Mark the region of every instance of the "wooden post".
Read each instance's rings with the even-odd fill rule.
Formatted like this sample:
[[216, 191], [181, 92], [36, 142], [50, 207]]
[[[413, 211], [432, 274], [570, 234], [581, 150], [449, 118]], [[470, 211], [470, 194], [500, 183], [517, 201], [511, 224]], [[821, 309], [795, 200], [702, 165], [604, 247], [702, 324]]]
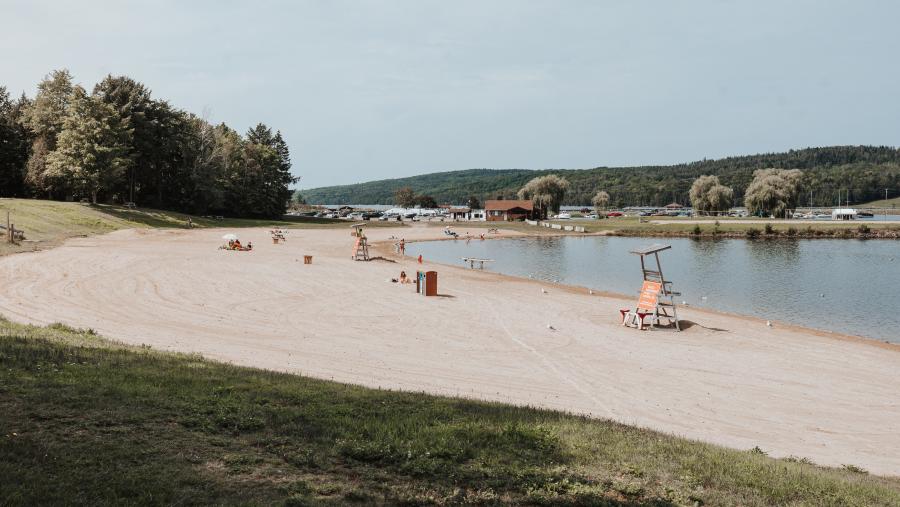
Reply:
[[10, 222], [10, 213], [8, 210], [7, 213], [6, 227], [7, 235], [7, 239], [9, 243], [13, 243], [14, 238], [13, 235]]

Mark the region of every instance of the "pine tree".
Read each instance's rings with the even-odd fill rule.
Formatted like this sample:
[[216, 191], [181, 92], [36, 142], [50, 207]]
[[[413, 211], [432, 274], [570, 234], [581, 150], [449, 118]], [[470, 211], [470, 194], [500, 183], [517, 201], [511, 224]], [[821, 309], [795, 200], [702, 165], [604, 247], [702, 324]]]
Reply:
[[0, 87], [0, 196], [19, 196], [24, 194], [25, 188], [25, 163], [27, 159], [29, 138], [29, 133], [21, 123], [21, 119], [23, 108], [27, 103], [27, 99], [20, 99], [17, 103], [11, 100], [5, 87]]
[[96, 204], [99, 192], [107, 191], [117, 183], [131, 163], [128, 155], [132, 132], [125, 125], [117, 111], [110, 105], [95, 97], [88, 96], [81, 87], [76, 87], [63, 122], [63, 128], [58, 137], [56, 150], [50, 153], [47, 159], [48, 173], [53, 177], [68, 181], [75, 190], [85, 195], [90, 195], [92, 202]]
[[57, 139], [63, 128], [63, 119], [65, 118], [75, 90], [70, 73], [65, 69], [53, 71], [38, 84], [38, 91], [34, 99], [23, 112], [22, 122], [33, 134], [33, 143], [26, 171], [26, 181], [34, 192], [45, 193], [49, 196], [58, 195], [65, 191], [65, 186], [55, 178], [48, 174], [47, 157], [56, 147]]

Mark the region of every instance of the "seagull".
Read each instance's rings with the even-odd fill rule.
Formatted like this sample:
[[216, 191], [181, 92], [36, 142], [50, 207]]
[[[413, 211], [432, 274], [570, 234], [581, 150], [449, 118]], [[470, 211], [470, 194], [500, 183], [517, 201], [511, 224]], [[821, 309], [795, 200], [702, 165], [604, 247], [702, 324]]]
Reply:
[[551, 324], [547, 324], [547, 328], [550, 330], [555, 330], [555, 329]]
[[703, 301], [707, 300], [707, 296], [703, 296], [702, 295], [701, 300], [705, 300]]
[[592, 295], [595, 293], [591, 290], [589, 290], [589, 294]]
[[766, 324], [768, 327], [772, 327], [772, 325], [771, 321], [769, 321], [767, 320]]
[[543, 294], [546, 294], [547, 292], [543, 287], [541, 290]]
[[682, 303], [682, 305], [687, 306], [688, 304], [687, 302], [683, 300]]

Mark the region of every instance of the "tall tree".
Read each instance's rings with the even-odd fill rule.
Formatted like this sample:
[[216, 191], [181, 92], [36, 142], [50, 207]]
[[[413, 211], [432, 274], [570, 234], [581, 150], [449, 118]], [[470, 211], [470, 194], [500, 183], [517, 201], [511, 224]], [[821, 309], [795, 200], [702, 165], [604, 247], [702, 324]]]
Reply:
[[467, 199], [466, 204], [468, 208], [473, 210], [481, 208], [481, 204], [478, 198], [474, 196], [471, 196]]
[[153, 163], [159, 160], [158, 153], [163, 137], [158, 134], [159, 118], [154, 115], [156, 105], [151, 98], [151, 92], [143, 84], [125, 76], [116, 76], [108, 75], [93, 88], [93, 95], [116, 110], [124, 123], [133, 131], [127, 154], [132, 161], [127, 174], [127, 178], [121, 181], [114, 190], [123, 194], [128, 201], [138, 200], [135, 194], [135, 189], [147, 188], [154, 178], [153, 171], [160, 169]]
[[63, 128], [57, 139], [57, 148], [47, 156], [48, 173], [54, 177], [69, 181], [72, 187], [83, 195], [89, 195], [93, 203], [97, 203], [99, 192], [111, 189], [117, 183], [131, 163], [128, 155], [131, 138], [131, 133], [118, 113], [112, 106], [93, 96], [88, 96], [82, 88], [76, 87], [63, 122]]
[[0, 196], [10, 197], [23, 195], [25, 188], [25, 166], [28, 153], [29, 133], [21, 122], [23, 110], [29, 104], [24, 95], [18, 102], [11, 100], [5, 87], [0, 86]]
[[569, 182], [564, 178], [553, 174], [534, 178], [527, 183], [518, 192], [518, 198], [531, 200], [541, 218], [546, 218], [549, 212], [558, 213], [566, 192], [569, 187]]
[[38, 84], [38, 91], [34, 99], [24, 112], [22, 122], [32, 133], [34, 138], [31, 156], [28, 162], [26, 179], [35, 191], [52, 195], [59, 195], [65, 191], [65, 186], [47, 174], [47, 155], [56, 149], [57, 139], [64, 127], [63, 123], [74, 95], [75, 87], [72, 82], [72, 77], [67, 69], [53, 71]]

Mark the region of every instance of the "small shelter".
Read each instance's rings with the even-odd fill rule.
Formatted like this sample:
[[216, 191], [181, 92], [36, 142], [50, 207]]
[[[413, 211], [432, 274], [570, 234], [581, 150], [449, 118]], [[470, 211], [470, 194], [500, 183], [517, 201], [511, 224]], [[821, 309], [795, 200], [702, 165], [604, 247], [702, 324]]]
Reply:
[[[672, 282], [665, 279], [662, 270], [659, 258], [659, 252], [670, 249], [671, 245], [654, 244], [647, 247], [630, 251], [640, 257], [642, 275], [644, 280], [637, 309], [633, 312], [642, 321], [645, 315], [651, 316], [651, 327], [659, 324], [661, 319], [667, 319], [669, 324], [673, 324], [676, 330], [680, 331], [680, 329], [674, 297], [681, 294], [672, 290]], [[642, 322], [637, 325], [642, 327]]]
[[848, 208], [840, 208], [832, 210], [832, 220], [854, 220], [858, 218], [858, 214], [857, 210]]
[[533, 204], [531, 200], [489, 200], [485, 202], [486, 221], [510, 221], [532, 219], [534, 214]]
[[470, 215], [471, 209], [467, 207], [452, 207], [447, 210], [447, 212], [451, 220], [468, 220]]

